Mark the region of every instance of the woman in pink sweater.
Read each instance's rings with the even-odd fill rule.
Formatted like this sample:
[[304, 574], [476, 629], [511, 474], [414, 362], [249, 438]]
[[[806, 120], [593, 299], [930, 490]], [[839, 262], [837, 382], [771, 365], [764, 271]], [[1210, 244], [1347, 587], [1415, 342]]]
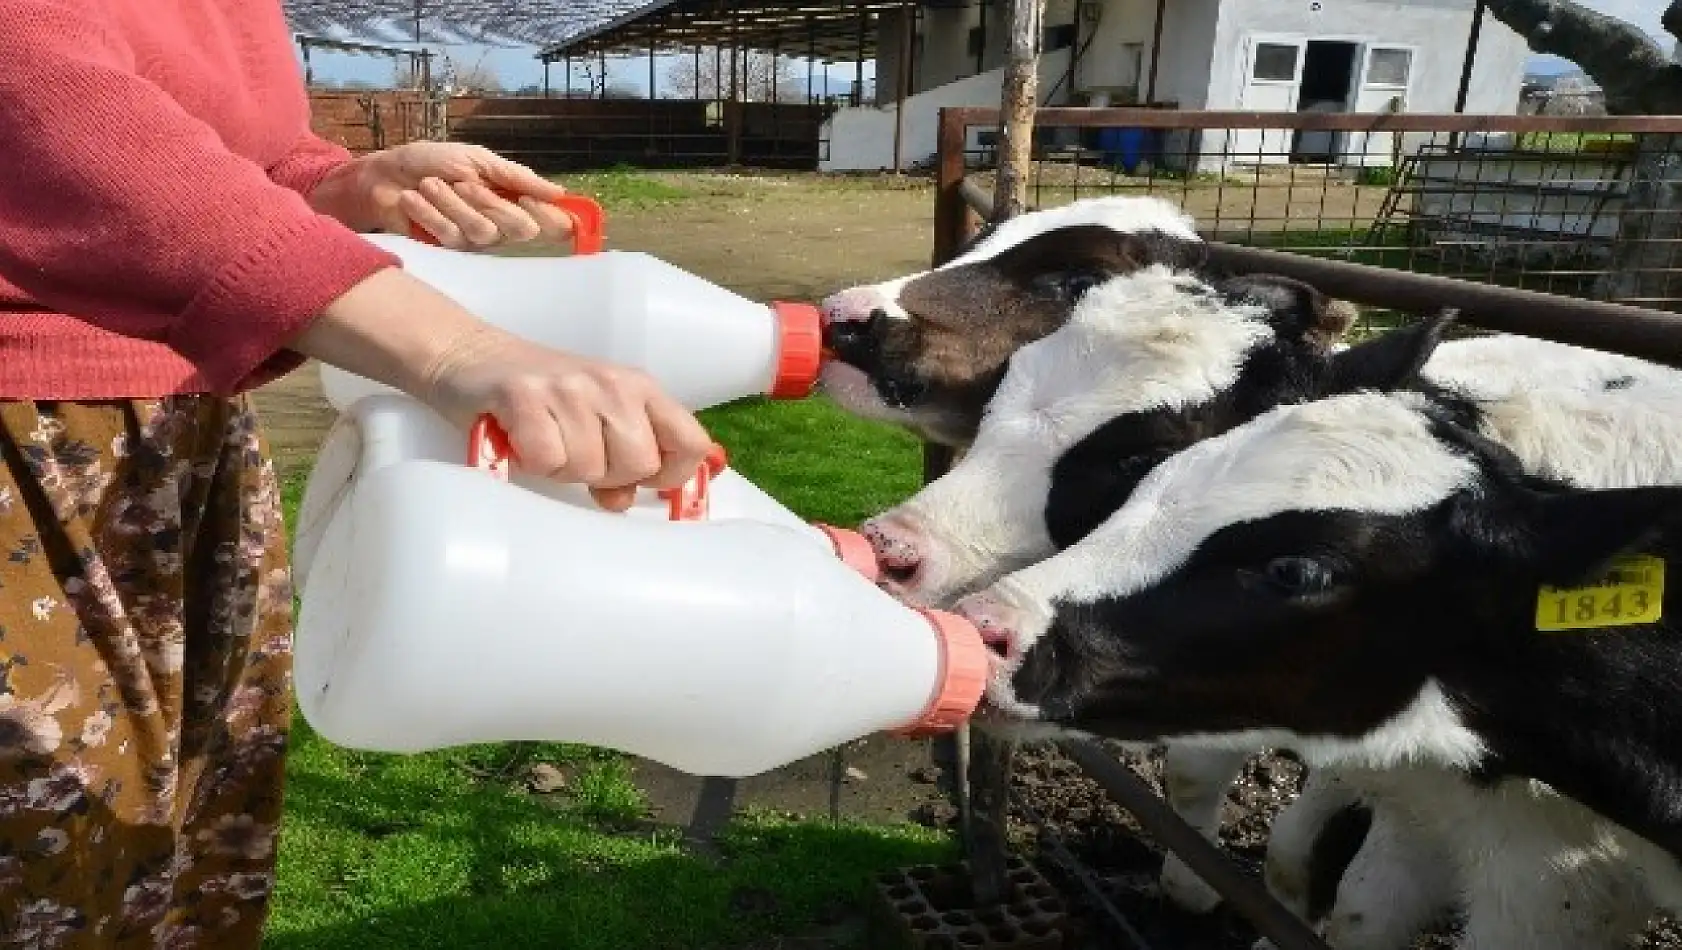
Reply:
[[[623, 509], [638, 486], [675, 487], [701, 459], [709, 443], [698, 423], [643, 375], [535, 346], [488, 327], [421, 283], [355, 232], [421, 225], [455, 248], [565, 235], [565, 220], [542, 204], [558, 187], [480, 148], [423, 143], [356, 158], [310, 134], [307, 101], [277, 0], [0, 0], [0, 860], [0, 944], [30, 947], [256, 947], [271, 894], [290, 711], [291, 597], [278, 485], [246, 393], [314, 358], [401, 388], [462, 425], [489, 411], [504, 425], [524, 468], [588, 484], [604, 506]], [[503, 202], [486, 185], [526, 196]]]

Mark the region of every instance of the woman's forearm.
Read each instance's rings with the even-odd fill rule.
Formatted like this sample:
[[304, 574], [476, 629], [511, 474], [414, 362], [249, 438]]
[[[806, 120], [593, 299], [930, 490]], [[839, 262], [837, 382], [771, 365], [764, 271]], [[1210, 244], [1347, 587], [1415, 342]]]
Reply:
[[398, 389], [422, 400], [429, 398], [428, 388], [435, 369], [448, 354], [458, 353], [477, 337], [500, 333], [435, 289], [395, 267], [375, 272], [335, 300], [288, 345], [288, 349]]

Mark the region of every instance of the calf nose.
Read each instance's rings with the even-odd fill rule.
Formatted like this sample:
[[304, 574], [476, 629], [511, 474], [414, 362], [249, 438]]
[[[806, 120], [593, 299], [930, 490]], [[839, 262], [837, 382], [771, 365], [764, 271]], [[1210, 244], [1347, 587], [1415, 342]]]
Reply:
[[867, 369], [872, 365], [879, 350], [878, 333], [883, 314], [877, 310], [868, 319], [831, 321], [823, 327], [823, 344], [843, 361]]
[[875, 287], [855, 287], [829, 296], [821, 302], [820, 309], [824, 324], [847, 322], [862, 322], [868, 320], [872, 313], [883, 308], [884, 296]]
[[986, 591], [963, 598], [954, 606], [953, 612], [971, 622], [989, 648], [1006, 661], [1017, 659], [1020, 653], [1017, 632], [1021, 613]]
[[902, 521], [891, 517], [870, 520], [861, 526], [860, 532], [872, 547], [879, 567], [884, 588], [896, 594], [915, 584], [918, 572], [925, 560], [926, 541], [919, 531]]

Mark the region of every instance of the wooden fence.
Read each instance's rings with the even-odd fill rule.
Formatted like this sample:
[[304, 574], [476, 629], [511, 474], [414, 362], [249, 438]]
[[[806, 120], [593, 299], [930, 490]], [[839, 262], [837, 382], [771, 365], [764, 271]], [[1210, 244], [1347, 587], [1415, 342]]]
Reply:
[[612, 100], [527, 97], [452, 97], [431, 104], [417, 92], [381, 91], [377, 92], [317, 92], [312, 95], [313, 122], [317, 133], [358, 153], [430, 137], [480, 144], [546, 172], [609, 167], [620, 164], [658, 168], [711, 167], [732, 165], [814, 171], [819, 161], [821, 130], [830, 107], [803, 103], [738, 103], [685, 100]]

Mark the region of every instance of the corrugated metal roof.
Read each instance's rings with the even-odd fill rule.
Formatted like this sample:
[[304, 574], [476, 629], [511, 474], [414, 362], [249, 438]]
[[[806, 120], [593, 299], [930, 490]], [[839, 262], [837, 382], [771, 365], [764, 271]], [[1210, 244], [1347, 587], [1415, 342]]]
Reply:
[[668, 1], [653, 3], [643, 0], [281, 0], [292, 27], [300, 32], [387, 43], [416, 43], [419, 22], [419, 42], [550, 46], [599, 29], [644, 8], [665, 6]]
[[788, 55], [814, 54], [828, 60], [874, 56], [877, 17], [909, 5], [905, 0], [559, 0], [282, 0], [294, 30], [302, 33], [382, 43], [474, 43], [537, 46], [553, 58], [646, 50], [651, 43], [667, 49], [737, 45], [761, 51], [777, 50]]

